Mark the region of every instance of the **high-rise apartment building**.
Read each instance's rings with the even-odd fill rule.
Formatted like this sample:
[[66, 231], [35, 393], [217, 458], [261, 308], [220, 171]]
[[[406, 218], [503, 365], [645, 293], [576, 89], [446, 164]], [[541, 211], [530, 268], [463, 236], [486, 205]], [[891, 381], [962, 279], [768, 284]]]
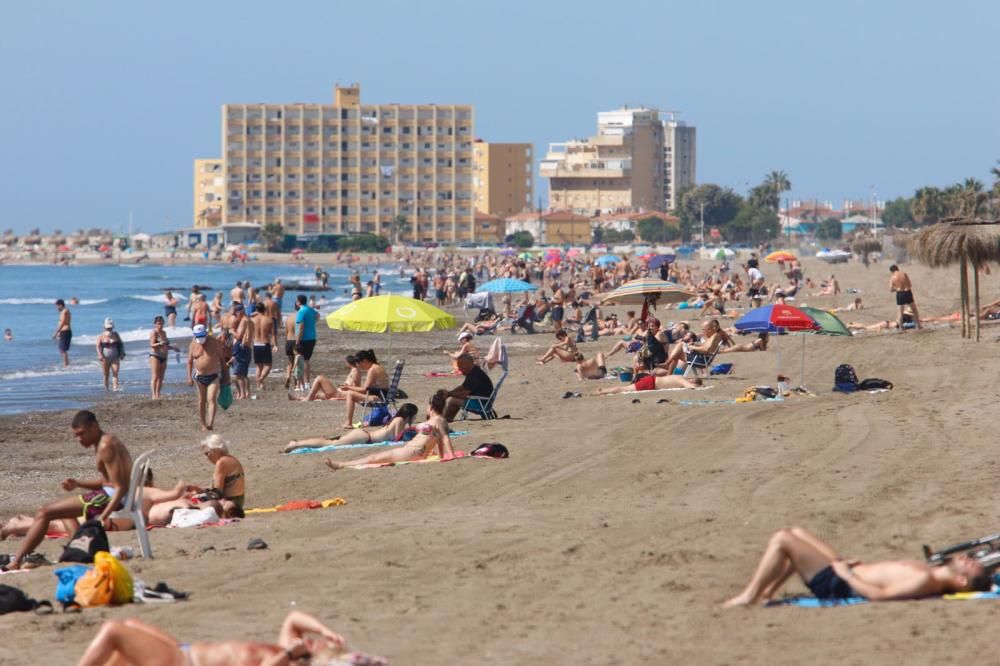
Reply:
[[479, 212], [504, 217], [510, 216], [532, 208], [534, 192], [533, 183], [533, 146], [528, 143], [490, 143], [478, 139], [473, 146], [473, 155], [474, 173], [473, 178], [475, 207]]
[[595, 216], [614, 211], [670, 210], [674, 204], [674, 195], [679, 189], [695, 183], [695, 129], [673, 119], [662, 121], [657, 110], [643, 108], [625, 109], [598, 113], [598, 134], [585, 139], [551, 144], [540, 166], [540, 175], [549, 179], [549, 208], [555, 210], [566, 209], [585, 215]]
[[225, 191], [224, 166], [222, 159], [194, 159], [194, 202], [193, 221], [195, 227], [201, 228], [218, 226], [222, 222], [223, 208], [225, 200]]
[[280, 223], [288, 234], [311, 236], [368, 233], [390, 236], [393, 223], [398, 216], [406, 217], [404, 240], [441, 241], [475, 240], [472, 157], [475, 116], [471, 105], [442, 105], [362, 104], [360, 86], [335, 86], [334, 104], [227, 104], [222, 107], [222, 136], [225, 178], [224, 222]]

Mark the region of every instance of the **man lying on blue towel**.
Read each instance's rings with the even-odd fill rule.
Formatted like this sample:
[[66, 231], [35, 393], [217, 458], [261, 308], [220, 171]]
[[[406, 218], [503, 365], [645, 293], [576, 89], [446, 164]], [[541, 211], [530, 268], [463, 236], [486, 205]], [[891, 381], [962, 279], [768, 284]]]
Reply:
[[773, 536], [749, 584], [739, 595], [725, 602], [724, 607], [746, 606], [769, 601], [793, 573], [798, 573], [813, 594], [820, 599], [843, 599], [860, 596], [875, 601], [914, 599], [964, 591], [985, 591], [991, 588], [990, 576], [976, 559], [964, 554], [956, 556], [941, 565], [930, 565], [921, 561], [901, 560], [866, 563], [841, 559], [832, 547], [803, 528], [779, 529]]

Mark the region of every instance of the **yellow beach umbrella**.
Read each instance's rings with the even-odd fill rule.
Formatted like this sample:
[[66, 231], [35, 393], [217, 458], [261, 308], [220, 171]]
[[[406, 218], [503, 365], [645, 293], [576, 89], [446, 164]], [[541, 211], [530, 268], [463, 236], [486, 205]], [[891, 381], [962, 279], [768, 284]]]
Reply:
[[446, 312], [426, 302], [402, 296], [388, 294], [365, 298], [346, 304], [326, 317], [326, 321], [330, 329], [377, 333], [387, 333], [389, 337], [389, 351], [391, 355], [391, 332], [425, 332], [437, 329], [450, 329], [455, 327], [455, 318]]

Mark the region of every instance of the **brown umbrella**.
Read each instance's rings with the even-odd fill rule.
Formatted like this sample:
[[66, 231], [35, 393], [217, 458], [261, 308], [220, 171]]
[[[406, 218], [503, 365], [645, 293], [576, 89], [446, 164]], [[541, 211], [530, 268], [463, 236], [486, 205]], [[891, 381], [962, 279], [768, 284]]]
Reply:
[[931, 267], [943, 267], [958, 263], [960, 267], [960, 292], [962, 312], [962, 337], [973, 337], [969, 319], [971, 314], [968, 271], [967, 266], [972, 265], [974, 282], [973, 287], [976, 318], [975, 339], [980, 340], [979, 301], [979, 272], [987, 263], [1000, 262], [1000, 220], [986, 220], [975, 218], [948, 218], [939, 223], [925, 228], [913, 236], [910, 248], [917, 259]]

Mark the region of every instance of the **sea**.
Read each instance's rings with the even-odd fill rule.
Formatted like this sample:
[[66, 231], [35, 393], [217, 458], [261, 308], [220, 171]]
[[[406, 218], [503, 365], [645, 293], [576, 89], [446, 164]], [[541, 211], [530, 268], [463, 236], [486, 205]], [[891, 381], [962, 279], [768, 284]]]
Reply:
[[[106, 395], [95, 345], [106, 317], [112, 317], [125, 344], [126, 356], [120, 367], [120, 392], [111, 395], [149, 394], [148, 342], [154, 316], [164, 314], [165, 291], [170, 289], [179, 300], [176, 328], [167, 328], [168, 337], [182, 349], [180, 354], [170, 353], [163, 392], [189, 391], [186, 375], [186, 351], [191, 335], [190, 322], [185, 321], [187, 300], [194, 284], [212, 287], [204, 293], [210, 302], [216, 290], [224, 290], [224, 304], [229, 302], [228, 292], [238, 280], [250, 282], [252, 286], [264, 285], [279, 277], [284, 282], [315, 282], [314, 266], [299, 264], [260, 264], [252, 261], [245, 264], [198, 264], [172, 265], [144, 264], [84, 265], [0, 265], [0, 330], [11, 329], [13, 341], [0, 340], [0, 414], [14, 414], [28, 411], [85, 408], [94, 404], [98, 397]], [[349, 301], [349, 269], [324, 267], [329, 274], [330, 291], [308, 293], [317, 297], [319, 311], [324, 315]], [[409, 278], [394, 264], [357, 263], [364, 284], [375, 269], [379, 270], [384, 293], [410, 294]], [[71, 311], [73, 335], [69, 367], [63, 367], [53, 335], [59, 317], [54, 302], [62, 297]], [[287, 291], [282, 309], [287, 312], [296, 292]], [[280, 369], [284, 362], [281, 356], [275, 361]]]

